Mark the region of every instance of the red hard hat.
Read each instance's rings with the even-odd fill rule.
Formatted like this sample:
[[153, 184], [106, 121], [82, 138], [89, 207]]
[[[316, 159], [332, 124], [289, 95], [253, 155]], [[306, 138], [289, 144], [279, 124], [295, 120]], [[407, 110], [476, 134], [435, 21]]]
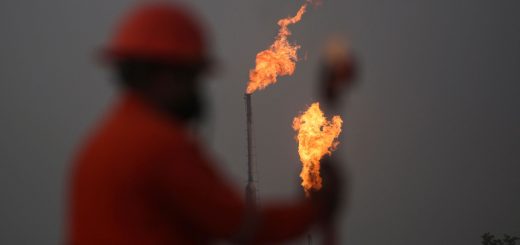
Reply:
[[139, 58], [164, 62], [184, 63], [189, 62], [206, 62], [208, 49], [202, 27], [193, 14], [185, 8], [180, 6], [162, 2], [163, 3], [151, 3], [140, 5], [123, 18], [108, 46], [105, 55], [111, 61], [129, 58]]

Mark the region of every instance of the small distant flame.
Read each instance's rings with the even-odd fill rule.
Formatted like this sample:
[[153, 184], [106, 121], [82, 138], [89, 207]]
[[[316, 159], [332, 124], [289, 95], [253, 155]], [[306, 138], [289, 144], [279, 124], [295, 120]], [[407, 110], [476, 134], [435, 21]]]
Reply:
[[303, 167], [300, 176], [302, 180], [302, 185], [307, 196], [308, 196], [311, 189], [318, 190], [322, 188], [322, 180], [320, 176], [320, 159], [326, 154], [330, 154], [336, 148], [339, 143], [337, 139], [341, 131], [342, 121], [341, 117], [335, 115], [330, 122], [325, 118], [324, 113], [320, 110], [319, 103], [315, 102], [304, 113], [299, 116], [294, 118], [292, 127], [297, 133], [296, 139], [299, 145], [298, 150]]
[[290, 44], [287, 39], [291, 34], [287, 26], [299, 22], [306, 10], [307, 4], [303, 4], [300, 8], [295, 16], [282, 19], [277, 22], [280, 28], [274, 43], [269, 48], [258, 53], [256, 57], [256, 65], [254, 69], [250, 70], [249, 78], [249, 82], [247, 86], [246, 93], [251, 94], [259, 89], [263, 89], [269, 85], [276, 82], [278, 76], [292, 75], [295, 69], [296, 64], [295, 64], [298, 59], [297, 51], [301, 46], [294, 44]]

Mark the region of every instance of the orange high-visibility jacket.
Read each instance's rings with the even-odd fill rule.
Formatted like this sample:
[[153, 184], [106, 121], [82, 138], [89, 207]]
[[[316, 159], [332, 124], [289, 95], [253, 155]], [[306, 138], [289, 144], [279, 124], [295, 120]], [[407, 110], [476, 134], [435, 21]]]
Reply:
[[[232, 239], [244, 230], [253, 229], [252, 243], [275, 242], [294, 237], [305, 232], [316, 216], [316, 209], [307, 201], [269, 205], [260, 208], [257, 222], [246, 222], [244, 199], [216, 170], [215, 165], [180, 123], [155, 110], [137, 95], [127, 92], [93, 133], [79, 154], [73, 166], [70, 194], [69, 218], [67, 243], [72, 245], [93, 244], [129, 245], [134, 244], [206, 244], [218, 240]], [[245, 229], [244, 225], [252, 223], [257, 224]]]

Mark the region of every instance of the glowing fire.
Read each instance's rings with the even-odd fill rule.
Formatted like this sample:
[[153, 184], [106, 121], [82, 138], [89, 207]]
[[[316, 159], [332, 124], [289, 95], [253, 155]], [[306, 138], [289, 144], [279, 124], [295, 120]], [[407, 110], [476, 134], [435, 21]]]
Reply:
[[258, 53], [256, 57], [256, 65], [254, 69], [250, 70], [249, 81], [246, 91], [249, 95], [259, 89], [263, 89], [267, 86], [276, 82], [278, 76], [292, 75], [295, 69], [296, 64], [295, 64], [298, 59], [297, 54], [297, 50], [301, 47], [298, 45], [290, 44], [287, 39], [291, 34], [288, 28], [288, 25], [299, 22], [306, 10], [307, 4], [303, 4], [300, 8], [295, 16], [282, 19], [277, 22], [280, 28], [274, 43], [269, 48]]
[[322, 186], [322, 180], [320, 176], [320, 159], [326, 154], [330, 154], [336, 148], [339, 143], [337, 139], [341, 131], [342, 119], [338, 116], [333, 116], [332, 120], [328, 121], [319, 107], [319, 103], [315, 102], [304, 113], [299, 116], [294, 118], [293, 123], [293, 128], [297, 133], [296, 139], [299, 145], [298, 150], [303, 167], [300, 176], [302, 179], [302, 185], [307, 196], [308, 196], [311, 189], [319, 190]]

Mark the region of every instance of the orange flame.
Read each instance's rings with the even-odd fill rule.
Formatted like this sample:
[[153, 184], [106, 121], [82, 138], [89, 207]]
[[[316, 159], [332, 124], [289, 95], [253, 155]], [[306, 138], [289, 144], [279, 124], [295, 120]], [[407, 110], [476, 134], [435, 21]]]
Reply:
[[263, 89], [269, 85], [276, 82], [278, 76], [292, 75], [295, 69], [296, 64], [295, 64], [298, 59], [297, 54], [297, 50], [301, 47], [298, 45], [290, 44], [287, 39], [291, 34], [287, 26], [299, 22], [306, 10], [307, 4], [303, 4], [300, 8], [295, 16], [282, 19], [277, 22], [280, 28], [274, 43], [267, 49], [260, 52], [256, 55], [256, 65], [254, 69], [250, 70], [249, 81], [247, 86], [246, 93], [251, 94], [259, 89]]
[[339, 143], [337, 139], [341, 131], [342, 121], [341, 117], [337, 116], [333, 116], [332, 120], [328, 121], [319, 107], [319, 103], [315, 102], [304, 113], [299, 116], [294, 118], [292, 127], [297, 133], [296, 139], [299, 145], [298, 150], [303, 167], [300, 176], [302, 180], [302, 185], [307, 196], [308, 196], [311, 189], [319, 190], [322, 186], [322, 180], [320, 176], [320, 159], [326, 154], [330, 154], [336, 148]]

